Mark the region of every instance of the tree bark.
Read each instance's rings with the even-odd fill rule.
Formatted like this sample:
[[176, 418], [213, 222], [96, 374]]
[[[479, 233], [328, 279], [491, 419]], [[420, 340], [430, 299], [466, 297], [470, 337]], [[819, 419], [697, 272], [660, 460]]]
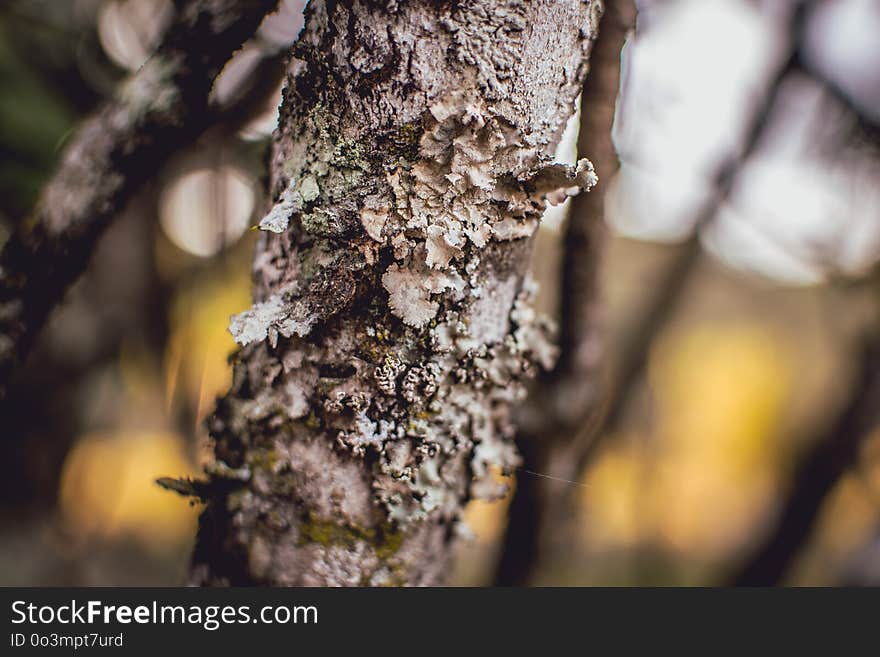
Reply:
[[262, 236], [254, 259], [254, 308], [233, 318], [231, 331], [243, 348], [236, 357], [233, 387], [210, 420], [216, 455], [201, 495], [207, 498], [194, 557], [194, 584], [351, 585], [424, 585], [442, 582], [464, 503], [474, 497], [492, 498], [504, 492], [494, 475], [517, 466], [509, 407], [523, 398], [525, 377], [554, 357], [544, 322], [530, 309], [526, 271], [532, 236], [545, 206], [595, 184], [592, 166], [584, 159], [575, 168], [553, 163], [550, 158], [584, 80], [601, 5], [597, 0], [313, 1], [292, 59], [271, 161], [271, 190], [275, 205], [261, 222]]

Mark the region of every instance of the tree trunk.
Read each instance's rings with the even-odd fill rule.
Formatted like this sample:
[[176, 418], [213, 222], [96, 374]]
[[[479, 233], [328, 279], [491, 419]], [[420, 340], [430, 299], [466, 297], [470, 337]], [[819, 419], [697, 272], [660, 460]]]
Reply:
[[596, 179], [586, 159], [569, 168], [549, 159], [582, 85], [601, 7], [599, 0], [312, 1], [291, 63], [270, 165], [270, 183], [275, 205], [263, 220], [254, 265], [254, 308], [232, 319], [231, 331], [243, 348], [236, 357], [234, 383], [210, 423], [216, 446], [194, 560], [193, 582], [206, 584], [343, 585], [427, 585], [442, 582], [462, 508], [471, 497], [491, 498], [504, 492], [495, 475], [517, 466], [508, 407], [522, 398], [524, 378], [553, 357], [543, 321], [530, 309], [526, 272], [532, 237], [545, 206], [590, 187]]

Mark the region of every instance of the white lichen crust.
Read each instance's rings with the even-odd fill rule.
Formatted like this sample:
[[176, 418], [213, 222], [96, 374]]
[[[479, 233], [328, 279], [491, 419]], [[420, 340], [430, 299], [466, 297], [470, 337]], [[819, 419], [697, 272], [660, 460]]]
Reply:
[[544, 322], [529, 306], [533, 291], [525, 276], [531, 240], [545, 207], [595, 184], [595, 174], [586, 159], [569, 168], [550, 159], [586, 73], [597, 2], [586, 0], [331, 2], [313, 0], [290, 70], [272, 162], [272, 190], [276, 203], [259, 225], [264, 229], [255, 262], [255, 306], [232, 320], [231, 331], [241, 345], [233, 386], [212, 420], [217, 459], [230, 468], [252, 473], [247, 482], [212, 479], [215, 495], [205, 515], [195, 559], [195, 580], [210, 582], [343, 585], [431, 584], [440, 581], [464, 503], [473, 497], [494, 498], [504, 493], [495, 476], [518, 465], [509, 416], [511, 406], [525, 395], [524, 380], [555, 357]]

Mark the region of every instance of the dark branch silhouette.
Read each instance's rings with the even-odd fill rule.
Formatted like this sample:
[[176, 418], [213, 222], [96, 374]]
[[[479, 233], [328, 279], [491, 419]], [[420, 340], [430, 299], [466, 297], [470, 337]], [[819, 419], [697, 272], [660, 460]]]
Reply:
[[520, 585], [528, 582], [537, 559], [544, 515], [542, 498], [550, 494], [546, 489], [560, 484], [528, 473], [552, 470], [547, 458], [565, 442], [583, 421], [583, 410], [595, 406], [599, 386], [602, 334], [600, 306], [597, 291], [597, 272], [605, 238], [605, 226], [602, 218], [606, 185], [619, 166], [611, 136], [620, 72], [620, 54], [627, 32], [634, 26], [636, 10], [631, 0], [608, 1], [592, 56], [592, 68], [582, 91], [578, 154], [591, 157], [601, 182], [590, 192], [573, 199], [565, 236], [561, 267], [560, 354], [556, 367], [544, 377], [533, 392], [534, 400], [521, 423], [517, 441], [524, 463], [509, 513], [509, 521], [495, 582], [500, 585]]
[[857, 461], [860, 447], [864, 439], [876, 425], [880, 414], [880, 343], [875, 329], [870, 337], [864, 340], [856, 355], [857, 370], [853, 379], [852, 395], [836, 416], [828, 429], [812, 441], [811, 446], [801, 458], [790, 486], [790, 494], [784, 502], [774, 527], [730, 577], [728, 584], [744, 586], [768, 586], [781, 583], [796, 556], [811, 534], [824, 502], [841, 478]]
[[[798, 40], [812, 0], [804, 0], [793, 7], [789, 32], [788, 52], [782, 56], [763, 97], [756, 102], [745, 127], [742, 147], [719, 166], [712, 185], [714, 191], [694, 214], [692, 235], [680, 248], [644, 311], [634, 323], [630, 337], [626, 339], [621, 358], [598, 400], [575, 407], [575, 420], [566, 422], [563, 431], [554, 430], [554, 419], [544, 418], [549, 428], [540, 437], [542, 444], [538, 447], [525, 445], [535, 439], [524, 432], [520, 439], [521, 448], [528, 457], [525, 468], [546, 473], [555, 479], [536, 481], [522, 476], [518, 478], [519, 488], [512, 504], [510, 520], [496, 580], [501, 586], [527, 583], [537, 566], [541, 536], [548, 531], [558, 532], [573, 504], [571, 486], [561, 482], [576, 480], [599, 451], [603, 440], [619, 422], [634, 387], [643, 377], [651, 345], [672, 316], [701, 254], [699, 234], [715, 217], [720, 207], [733, 190], [738, 172], [756, 149], [782, 92], [783, 80], [793, 71], [799, 69]], [[585, 302], [576, 290], [563, 283], [563, 290], [580, 300], [563, 307], [562, 323], [583, 330], [582, 321], [572, 308], [584, 309]], [[559, 390], [554, 389], [555, 376], [550, 376], [543, 398], [560, 398]], [[569, 367], [566, 355], [567, 341], [563, 338], [560, 362], [562, 368]], [[554, 441], [550, 436], [562, 436]]]

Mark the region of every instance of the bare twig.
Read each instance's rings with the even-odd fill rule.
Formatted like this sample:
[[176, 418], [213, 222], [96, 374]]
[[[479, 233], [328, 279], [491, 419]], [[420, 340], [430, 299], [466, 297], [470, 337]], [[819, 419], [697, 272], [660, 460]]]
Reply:
[[752, 586], [767, 586], [780, 583], [788, 571], [792, 562], [811, 533], [825, 500], [843, 475], [857, 460], [860, 446], [864, 439], [877, 424], [880, 414], [880, 339], [875, 330], [856, 353], [858, 368], [853, 381], [852, 394], [826, 431], [814, 440], [796, 468], [788, 497], [783, 503], [777, 522], [729, 580], [731, 585]]
[[629, 334], [624, 340], [620, 360], [605, 387], [605, 393], [597, 406], [593, 407], [582, 429], [576, 433], [572, 446], [571, 468], [575, 474], [581, 473], [597, 454], [605, 439], [620, 422], [633, 390], [644, 375], [650, 349], [656, 337], [674, 315], [684, 294], [684, 290], [700, 260], [701, 247], [698, 233], [693, 233], [684, 244], [679, 245], [671, 262], [661, 274], [659, 284], [637, 319], [632, 322]]
[[[783, 79], [798, 66], [797, 41], [811, 0], [801, 0], [793, 10], [787, 55], [783, 55], [774, 75], [768, 82], [766, 95], [755, 105], [744, 131], [743, 147], [727, 159], [719, 168], [712, 186], [714, 191], [694, 214], [692, 234], [669, 267], [647, 307], [634, 326], [631, 337], [626, 340], [622, 359], [600, 399], [574, 407], [575, 418], [566, 420], [562, 431], [552, 429], [542, 436], [540, 448], [525, 445], [531, 438], [524, 434], [520, 441], [526, 456], [526, 467], [552, 475], [557, 481], [576, 480], [599, 450], [602, 440], [618, 422], [633, 389], [644, 373], [650, 348], [656, 336], [674, 313], [678, 302], [701, 253], [699, 234], [712, 220], [733, 189], [738, 171], [755, 150], [781, 93]], [[501, 586], [527, 583], [536, 566], [540, 534], [553, 528], [557, 530], [571, 505], [571, 487], [519, 477], [518, 493], [512, 504], [510, 522], [496, 580]], [[565, 332], [592, 331], [582, 319], [582, 309], [592, 302], [592, 287], [563, 282], [563, 290], [576, 300], [563, 307], [561, 371], [565, 372], [575, 361], [565, 353], [575, 343]], [[547, 398], [566, 399], [554, 385], [560, 378], [552, 377], [545, 393]], [[582, 231], [581, 222], [593, 220], [592, 216], [577, 217], [573, 212], [572, 221], [576, 231]], [[566, 246], [582, 259], [576, 233]], [[587, 290], [590, 299], [584, 299], [578, 290]], [[549, 435], [561, 436], [562, 440], [548, 440]], [[586, 133], [585, 139], [595, 137], [597, 133]], [[557, 412], [559, 406], [547, 406]]]
[[535, 391], [531, 406], [540, 410], [528, 427], [522, 422], [517, 442], [524, 464], [510, 509], [508, 526], [496, 576], [498, 585], [520, 585], [528, 582], [537, 559], [541, 526], [545, 515], [542, 500], [548, 494], [545, 488], [557, 486], [560, 482], [528, 474], [548, 471], [548, 454], [565, 441], [582, 421], [583, 409], [595, 405], [601, 352], [601, 325], [596, 276], [605, 233], [602, 217], [606, 185], [619, 165], [611, 138], [611, 132], [619, 83], [621, 50], [627, 33], [634, 25], [636, 10], [631, 0], [613, 0], [607, 3], [598, 38], [594, 46], [591, 70], [582, 93], [578, 151], [580, 156], [590, 155], [601, 181], [589, 194], [578, 195], [573, 201], [565, 236], [563, 259], [561, 268], [560, 355], [556, 368], [545, 377]]
[[255, 31], [265, 14], [275, 8], [277, 0], [180, 0], [175, 19], [155, 54], [124, 85], [117, 96], [88, 119], [68, 144], [56, 172], [44, 190], [32, 216], [21, 224], [0, 253], [0, 395], [4, 392], [11, 373], [24, 358], [40, 328], [69, 285], [83, 272], [94, 246], [103, 231], [131, 197], [180, 146], [195, 140], [204, 128], [211, 84], [233, 52]]
[[797, 5], [792, 14], [788, 51], [768, 83], [765, 95], [754, 107], [745, 130], [742, 148], [719, 167], [713, 186], [714, 191], [697, 211], [691, 223], [694, 227], [692, 235], [680, 248], [678, 255], [668, 269], [642, 316], [635, 324], [632, 336], [623, 351], [624, 355], [616, 376], [608, 387], [601, 403], [588, 415], [583, 430], [577, 433], [571, 444], [571, 451], [565, 461], [572, 463], [574, 475], [582, 471], [598, 451], [600, 442], [619, 421], [633, 387], [643, 376], [651, 344], [674, 312], [701, 252], [699, 241], [700, 232], [709, 225], [732, 192], [738, 172], [755, 151], [762, 136], [765, 132], [773, 110], [782, 93], [784, 79], [798, 67], [798, 38], [810, 0], [804, 0]]

